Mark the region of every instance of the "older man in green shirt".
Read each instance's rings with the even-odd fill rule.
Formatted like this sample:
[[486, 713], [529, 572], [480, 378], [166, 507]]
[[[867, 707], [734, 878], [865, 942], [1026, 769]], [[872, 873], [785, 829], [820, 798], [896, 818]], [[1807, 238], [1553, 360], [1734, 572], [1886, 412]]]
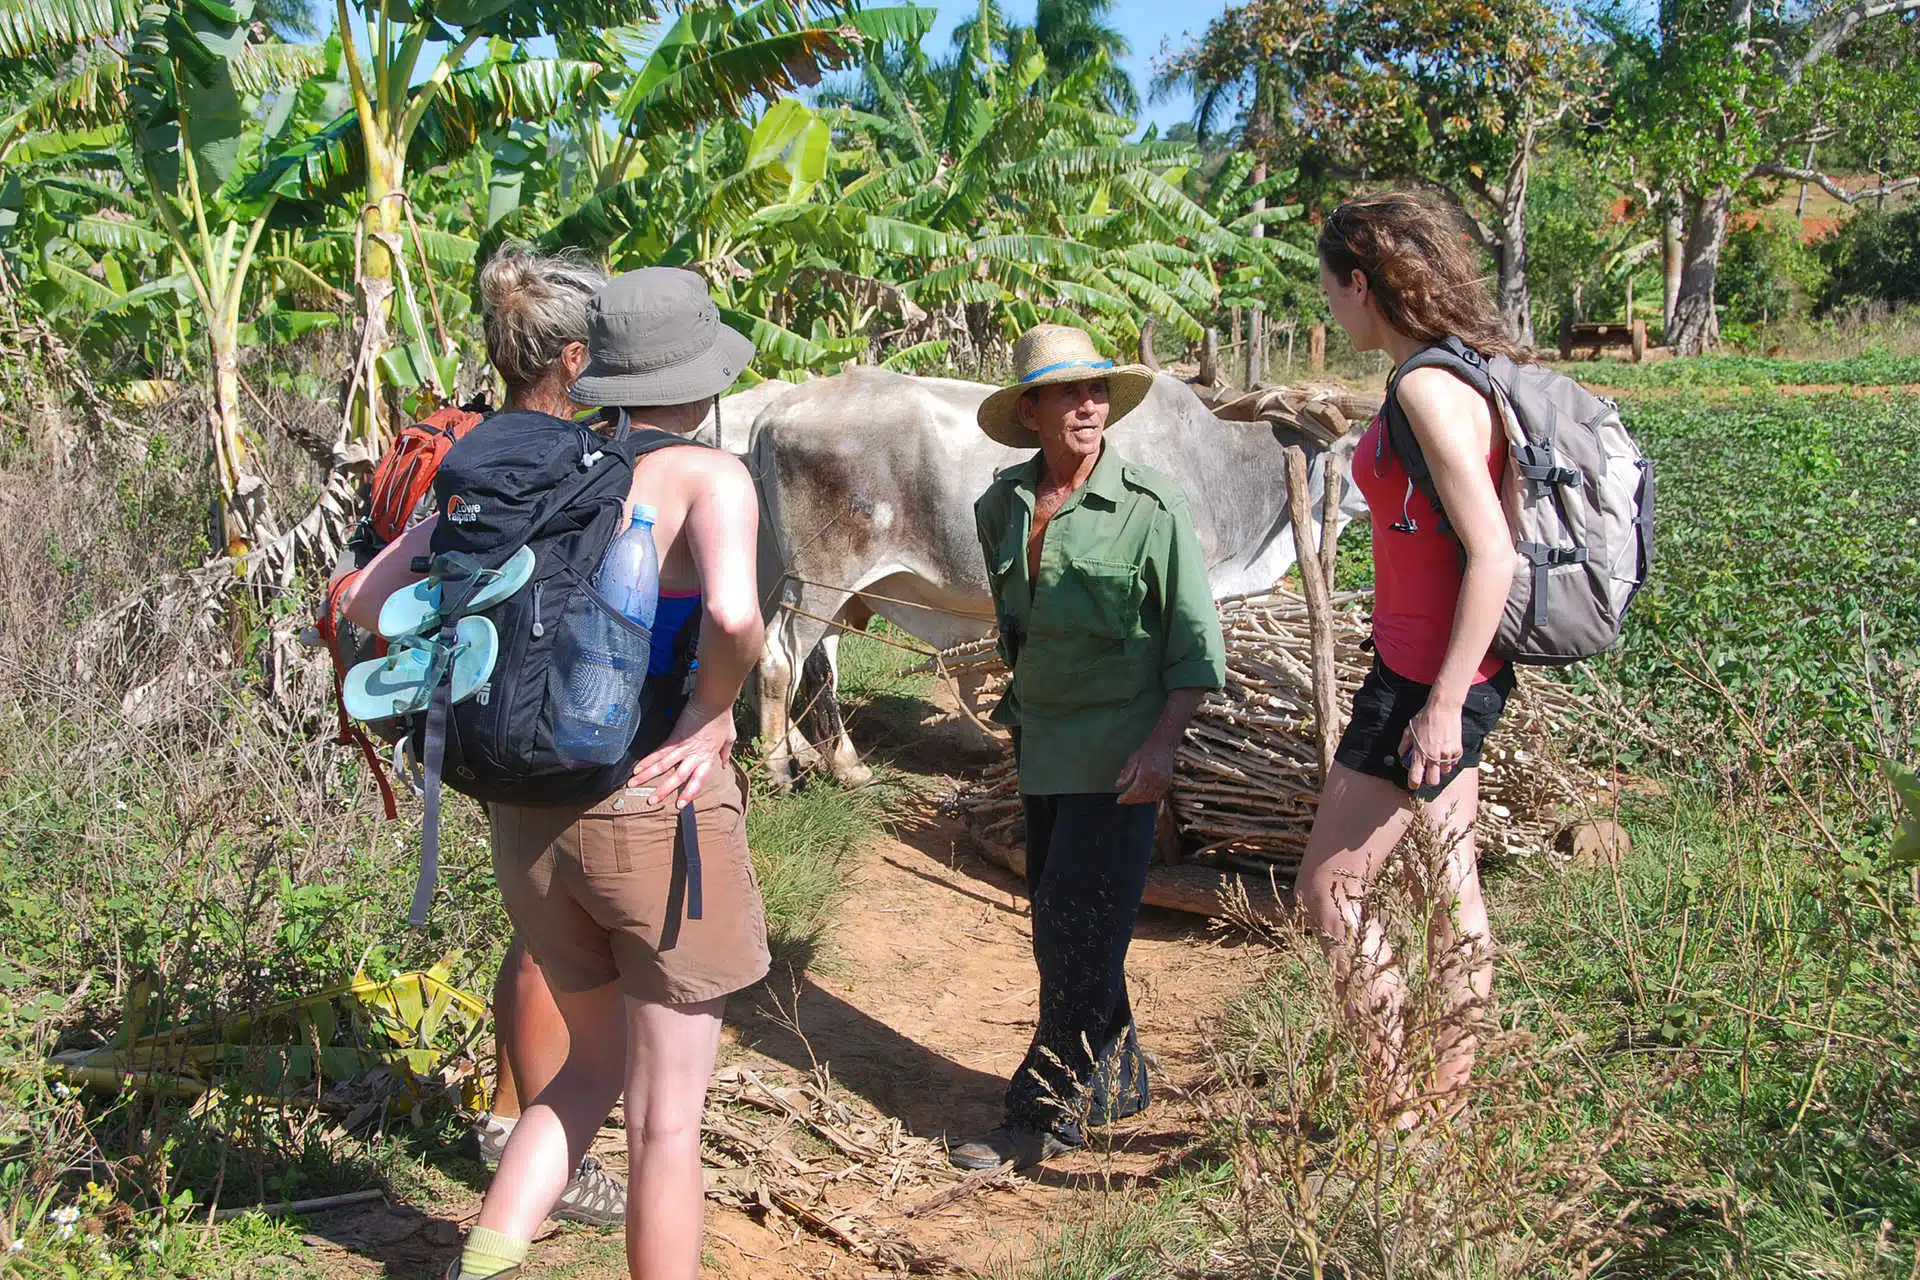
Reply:
[[1040, 452], [1001, 473], [974, 507], [1011, 682], [993, 717], [1013, 729], [1024, 810], [1034, 952], [1040, 975], [1038, 1028], [1026, 1058], [1008, 1086], [1003, 1126], [951, 1152], [962, 1168], [1025, 1167], [1084, 1142], [1083, 1128], [1134, 1115], [1149, 1102], [1148, 1080], [1127, 997], [1124, 965], [1153, 850], [1157, 805], [1171, 785], [1176, 747], [1200, 700], [1224, 681], [1224, 645], [1187, 498], [1170, 478], [1125, 459], [1104, 440], [1105, 427], [1136, 407], [1152, 387], [1150, 371], [1105, 361], [1080, 329], [1042, 325], [1021, 336], [1014, 353], [1017, 381], [982, 403], [978, 423], [996, 441]]

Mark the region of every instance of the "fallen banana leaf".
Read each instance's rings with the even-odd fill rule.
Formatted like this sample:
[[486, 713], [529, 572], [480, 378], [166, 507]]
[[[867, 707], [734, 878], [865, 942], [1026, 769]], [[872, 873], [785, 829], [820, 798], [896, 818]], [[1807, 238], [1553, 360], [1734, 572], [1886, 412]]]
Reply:
[[476, 1039], [487, 1014], [483, 1001], [449, 982], [456, 953], [424, 971], [411, 971], [380, 982], [361, 974], [349, 981], [228, 1018], [142, 1035], [150, 1010], [150, 994], [142, 985], [130, 995], [123, 1043], [56, 1055], [52, 1063], [68, 1084], [106, 1092], [135, 1091], [173, 1097], [198, 1097], [218, 1085], [223, 1092], [283, 1097], [310, 1090], [316, 1083], [350, 1081], [383, 1066], [395, 1074], [413, 1095], [454, 1053]]

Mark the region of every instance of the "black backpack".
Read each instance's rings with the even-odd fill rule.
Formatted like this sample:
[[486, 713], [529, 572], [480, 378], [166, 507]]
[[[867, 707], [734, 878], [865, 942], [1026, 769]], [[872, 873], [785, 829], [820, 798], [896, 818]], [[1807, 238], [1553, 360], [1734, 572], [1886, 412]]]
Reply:
[[[414, 568], [440, 577], [449, 600], [459, 599], [459, 585], [484, 570], [499, 569], [524, 546], [534, 553], [533, 575], [511, 597], [482, 611], [498, 630], [499, 651], [492, 674], [473, 697], [451, 706], [451, 672], [439, 679], [426, 712], [415, 714], [409, 727], [415, 756], [424, 771], [425, 809], [422, 865], [410, 915], [412, 925], [423, 924], [437, 881], [441, 783], [483, 802], [555, 806], [598, 800], [622, 786], [637, 761], [665, 741], [688, 697], [696, 626], [685, 627], [668, 674], [648, 677], [627, 754], [613, 764], [582, 766], [563, 760], [553, 745], [554, 708], [565, 683], [555, 656], [568, 652], [576, 631], [616, 623], [634, 629], [592, 586], [603, 557], [624, 526], [624, 508], [637, 458], [654, 450], [697, 443], [657, 430], [631, 431], [622, 412], [612, 436], [544, 413], [516, 411], [494, 414], [455, 444], [439, 466], [434, 487], [440, 520], [431, 539], [431, 556], [415, 560]], [[688, 918], [699, 918], [697, 855], [689, 830], [693, 809], [682, 808], [676, 879], [682, 876]], [[449, 608], [440, 644], [452, 647], [455, 609]]]

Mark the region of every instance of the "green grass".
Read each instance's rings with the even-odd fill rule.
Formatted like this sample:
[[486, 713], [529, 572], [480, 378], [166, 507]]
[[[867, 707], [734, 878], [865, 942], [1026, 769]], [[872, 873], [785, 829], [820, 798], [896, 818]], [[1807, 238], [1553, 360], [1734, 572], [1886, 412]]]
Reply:
[[[72, 1202], [84, 1182], [67, 1169], [113, 1174], [114, 1197], [89, 1254], [102, 1276], [138, 1261], [153, 1275], [216, 1275], [217, 1238], [245, 1257], [256, 1251], [238, 1224], [207, 1237], [170, 1228], [173, 1196], [233, 1205], [418, 1181], [432, 1172], [421, 1161], [455, 1136], [456, 1118], [445, 1105], [429, 1105], [420, 1128], [382, 1151], [238, 1096], [188, 1118], [185, 1105], [54, 1092], [41, 1064], [54, 1051], [109, 1042], [126, 1020], [133, 991], [150, 991], [149, 1029], [222, 1017], [339, 982], [361, 967], [377, 978], [460, 953], [454, 980], [485, 998], [510, 929], [493, 886], [484, 820], [477, 806], [455, 799], [446, 806], [441, 897], [424, 932], [404, 925], [419, 848], [418, 804], [404, 800], [402, 822], [382, 821], [351, 756], [316, 739], [281, 739], [243, 712], [251, 692], [237, 688], [198, 734], [141, 734], [110, 709], [83, 725], [15, 701], [0, 707], [0, 960], [0, 1218], [51, 1257], [71, 1251], [46, 1213]], [[803, 970], [830, 926], [851, 866], [880, 826], [884, 792], [850, 793], [825, 783], [785, 796], [754, 784], [747, 827], [775, 956]], [[194, 1239], [152, 1255], [149, 1239]], [[120, 1164], [130, 1152], [142, 1157], [137, 1171]]]
[[[1911, 1011], [1920, 999], [1920, 907], [1884, 841], [1866, 864], [1807, 849], [1798, 831], [1759, 799], [1736, 805], [1705, 789], [1682, 785], [1621, 812], [1634, 847], [1618, 869], [1532, 867], [1491, 882], [1498, 1027], [1483, 1034], [1474, 1126], [1421, 1147], [1383, 1143], [1375, 1074], [1359, 1056], [1316, 941], [1290, 929], [1246, 959], [1254, 985], [1218, 1027], [1203, 1141], [1150, 1195], [1089, 1193], [1023, 1264], [995, 1273], [1032, 1279], [1169, 1275], [1171, 1262], [1226, 1280], [1312, 1277], [1316, 1251], [1327, 1276], [1525, 1278], [1574, 1274], [1582, 1248], [1598, 1235], [1614, 1253], [1602, 1275], [1669, 1278], [1910, 1277], [1920, 1243], [1920, 1046]], [[1417, 992], [1432, 969], [1401, 902], [1394, 948]], [[1416, 1028], [1433, 1015], [1416, 997]]]
[[780, 794], [755, 778], [747, 819], [748, 840], [767, 916], [770, 944], [776, 958], [804, 967], [828, 929], [834, 909], [846, 891], [847, 873], [859, 852], [881, 828], [885, 794], [873, 791], [850, 792], [826, 783], [806, 787], [791, 794]]
[[1617, 362], [1595, 363], [1578, 362], [1556, 366], [1574, 377], [1593, 384], [1622, 389], [1760, 387], [1807, 385], [1833, 385], [1841, 387], [1920, 384], [1920, 357], [1871, 352], [1858, 357], [1810, 360], [1760, 356], [1716, 355], [1666, 360], [1639, 365]]
[[1920, 1077], [1910, 1013], [1917, 996], [1912, 903], [1883, 916], [1867, 887], [1897, 888], [1902, 877], [1882, 844], [1859, 873], [1829, 853], [1811, 852], [1763, 805], [1732, 817], [1711, 792], [1684, 787], [1625, 814], [1635, 849], [1617, 875], [1572, 872], [1504, 883], [1494, 896], [1496, 932], [1521, 960], [1502, 981], [1515, 1000], [1539, 999], [1564, 1031], [1580, 1035], [1609, 1087], [1638, 1100], [1662, 1122], [1656, 1147], [1618, 1154], [1613, 1167], [1624, 1190], [1661, 1202], [1661, 1234], [1642, 1243], [1644, 1266], [1667, 1275], [1800, 1275], [1810, 1259], [1865, 1259], [1857, 1274], [1906, 1274], [1920, 1233], [1920, 1119], [1911, 1106]]

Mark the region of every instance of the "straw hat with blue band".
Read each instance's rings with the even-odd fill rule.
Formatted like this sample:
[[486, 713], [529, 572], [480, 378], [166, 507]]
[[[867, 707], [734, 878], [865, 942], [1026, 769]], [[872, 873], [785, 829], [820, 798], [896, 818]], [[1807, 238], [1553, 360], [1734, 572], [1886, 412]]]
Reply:
[[1082, 329], [1057, 325], [1040, 325], [1026, 331], [1016, 341], [1013, 354], [1015, 383], [994, 392], [980, 406], [976, 417], [982, 430], [995, 441], [1016, 448], [1038, 448], [1041, 442], [1037, 433], [1020, 423], [1018, 401], [1025, 392], [1040, 386], [1099, 378], [1107, 380], [1110, 410], [1109, 427], [1137, 407], [1152, 389], [1153, 373], [1142, 365], [1116, 364], [1099, 354], [1090, 336]]

